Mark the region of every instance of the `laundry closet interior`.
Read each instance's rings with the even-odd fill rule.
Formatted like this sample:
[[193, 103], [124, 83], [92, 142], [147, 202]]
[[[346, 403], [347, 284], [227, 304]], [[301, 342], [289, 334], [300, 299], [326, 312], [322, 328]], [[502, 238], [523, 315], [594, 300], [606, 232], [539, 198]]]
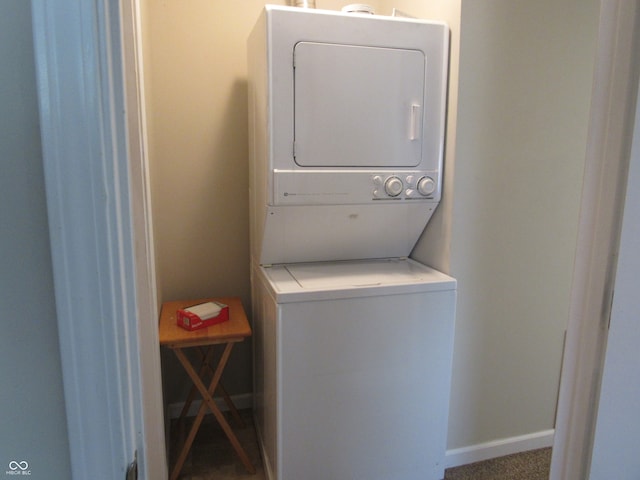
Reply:
[[[389, 0], [368, 2], [378, 15], [390, 15], [394, 8], [420, 19], [447, 24], [446, 85], [443, 108], [442, 166], [413, 169], [415, 165], [381, 166], [373, 156], [386, 148], [378, 145], [368, 152], [365, 179], [348, 180], [349, 186], [363, 184], [369, 203], [406, 203], [421, 218], [391, 237], [404, 245], [397, 254], [389, 244], [380, 253], [370, 241], [400, 229], [396, 213], [370, 229], [353, 229], [362, 237], [343, 242], [345, 255], [326, 257], [327, 243], [321, 236], [326, 225], [349, 238], [349, 214], [365, 219], [369, 209], [335, 213], [334, 224], [318, 222], [306, 213], [291, 214], [304, 222], [294, 243], [283, 249], [295, 258], [280, 258], [278, 250], [290, 237], [273, 239], [274, 257], [258, 261], [250, 238], [253, 207], [250, 200], [250, 94], [247, 43], [266, 1], [141, 1], [141, 23], [149, 164], [159, 300], [239, 295], [251, 321], [259, 315], [251, 283], [280, 282], [299, 289], [307, 280], [318, 292], [322, 277], [310, 272], [308, 262], [341, 261], [325, 268], [343, 269], [347, 262], [376, 259], [377, 274], [396, 261], [431, 276], [422, 264], [442, 273], [441, 282], [457, 279], [455, 330], [451, 330], [452, 361], [448, 367], [451, 379], [445, 466], [461, 462], [493, 453], [491, 442], [503, 441], [515, 450], [551, 445], [577, 230], [599, 3], [579, 1], [492, 2]], [[238, 344], [225, 374], [225, 385], [239, 407], [253, 408], [256, 401], [253, 343]], [[167, 418], [175, 417], [190, 386], [174, 359], [163, 354], [163, 387]], [[352, 63], [351, 51], [336, 53], [333, 40], [320, 38], [299, 45], [302, 60], [328, 55], [347, 66]], [[300, 201], [293, 189], [295, 172], [283, 172], [277, 181], [282, 194], [276, 215]], [[424, 119], [423, 101], [408, 100], [403, 134], [422, 136], [415, 119]], [[313, 170], [335, 168], [296, 145], [296, 165], [305, 163]], [[380, 295], [371, 311], [388, 313], [388, 322], [377, 321], [377, 330], [394, 325], [393, 308]], [[349, 2], [316, 0], [316, 8], [338, 12]], [[335, 147], [314, 124], [307, 131], [310, 141], [321, 137], [321, 146]], [[411, 406], [421, 394], [409, 389], [393, 401]], [[385, 65], [396, 61], [397, 44], [383, 51]], [[405, 355], [409, 376], [424, 358]], [[369, 37], [390, 37], [395, 35], [380, 25]], [[417, 184], [425, 176], [435, 180], [436, 191]], [[418, 47], [402, 47], [411, 65]], [[288, 216], [273, 230], [280, 233], [291, 220]], [[372, 272], [360, 262], [355, 276]], [[308, 199], [311, 212], [320, 209], [317, 199]], [[428, 198], [435, 191], [433, 210], [428, 212]], [[282, 290], [281, 296], [294, 298], [297, 292]], [[344, 181], [346, 173], [322, 185]], [[326, 151], [323, 158], [336, 158], [336, 151]], [[362, 111], [363, 122], [371, 118], [371, 111]], [[301, 96], [295, 105], [314, 101]], [[293, 338], [305, 334], [287, 328]], [[295, 131], [303, 136], [305, 126], [300, 124]], [[340, 168], [355, 170], [347, 161]], [[412, 228], [411, 239], [401, 237]], [[254, 336], [262, 332], [254, 322]], [[337, 80], [328, 74], [323, 83]], [[375, 188], [384, 192], [375, 200]], [[269, 2], [286, 8], [285, 2]]]

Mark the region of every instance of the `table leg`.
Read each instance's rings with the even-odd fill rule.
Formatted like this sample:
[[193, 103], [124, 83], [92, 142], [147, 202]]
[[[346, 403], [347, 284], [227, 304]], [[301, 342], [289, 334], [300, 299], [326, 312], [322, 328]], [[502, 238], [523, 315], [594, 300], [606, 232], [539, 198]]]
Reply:
[[222, 383], [219, 383], [217, 387], [226, 404], [232, 415], [235, 419], [240, 427], [244, 427], [245, 424], [229, 395]]
[[[187, 416], [188, 412], [198, 390], [194, 385], [192, 385], [177, 421], [178, 433], [176, 444], [176, 448], [181, 451], [182, 448], [185, 443], [185, 417]], [[201, 362], [199, 372], [199, 377], [203, 378], [204, 373], [208, 370], [213, 372], [209, 364], [214, 351], [214, 347], [210, 346], [205, 354], [200, 346], [198, 349], [200, 356], [200, 360]]]
[[[238, 423], [239, 427], [244, 427], [245, 424], [224, 386], [220, 380], [217, 386], [217, 390], [218, 390], [229, 410]], [[202, 368], [200, 372], [200, 377], [201, 379], [205, 369], [214, 375], [214, 371], [210, 364], [208, 356], [213, 346], [210, 346], [206, 357], [202, 347], [198, 347], [198, 351], [202, 362]], [[185, 403], [185, 409], [189, 407], [194, 395], [197, 390], [193, 385], [188, 398], [189, 402], [188, 407]]]
[[174, 352], [185, 369], [203, 398], [203, 403], [200, 408], [187, 438], [183, 446], [169, 480], [176, 480], [181, 470], [185, 460], [205, 413], [207, 406], [211, 410], [249, 473], [256, 473], [255, 469], [223, 415], [213, 400], [212, 395], [216, 388], [229, 357], [233, 346], [232, 342], [226, 344], [224, 351], [208, 388], [204, 384], [191, 364], [181, 349], [175, 347]]
[[[206, 355], [203, 351], [201, 347], [197, 348], [200, 355], [201, 366], [198, 375], [201, 379], [207, 370], [213, 372], [209, 364], [214, 350], [214, 346], [210, 346], [207, 350]], [[196, 385], [192, 385], [182, 410], [179, 417], [179, 422], [186, 416], [191, 405], [195, 397], [197, 390]]]

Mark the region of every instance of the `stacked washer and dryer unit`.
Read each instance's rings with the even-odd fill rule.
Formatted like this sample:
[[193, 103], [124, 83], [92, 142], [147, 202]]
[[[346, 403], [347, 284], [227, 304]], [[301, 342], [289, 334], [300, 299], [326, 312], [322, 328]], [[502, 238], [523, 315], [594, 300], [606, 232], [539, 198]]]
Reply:
[[249, 56], [251, 273], [254, 338], [254, 403], [256, 424], [267, 476], [272, 480], [436, 480], [443, 479], [451, 372], [456, 284], [453, 278], [407, 258], [441, 198], [449, 30], [443, 23], [402, 18], [284, 7], [266, 6], [248, 41]]

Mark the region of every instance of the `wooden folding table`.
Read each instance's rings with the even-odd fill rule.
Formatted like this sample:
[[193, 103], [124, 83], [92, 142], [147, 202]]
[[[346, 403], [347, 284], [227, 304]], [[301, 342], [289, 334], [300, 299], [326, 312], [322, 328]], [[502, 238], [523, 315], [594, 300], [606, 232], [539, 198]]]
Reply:
[[[251, 335], [251, 330], [240, 299], [235, 297], [204, 299], [166, 302], [162, 306], [159, 328], [160, 345], [171, 349], [193, 382], [193, 386], [180, 416], [182, 421], [198, 391], [204, 400], [201, 405], [171, 473], [170, 480], [176, 480], [178, 477], [207, 409], [211, 410], [249, 473], [255, 473], [255, 469], [231, 428], [212, 397], [216, 390], [220, 391], [227, 405], [234, 416], [239, 417], [236, 409], [221, 383], [220, 380], [234, 344], [242, 341]], [[229, 306], [229, 320], [200, 330], [188, 331], [176, 325], [176, 310], [208, 301], [216, 301]], [[194, 347], [200, 359], [200, 366], [197, 372], [183, 350]], [[224, 349], [215, 369], [210, 365], [213, 355], [214, 345], [225, 344]], [[207, 388], [204, 382], [207, 373], [214, 373]]]

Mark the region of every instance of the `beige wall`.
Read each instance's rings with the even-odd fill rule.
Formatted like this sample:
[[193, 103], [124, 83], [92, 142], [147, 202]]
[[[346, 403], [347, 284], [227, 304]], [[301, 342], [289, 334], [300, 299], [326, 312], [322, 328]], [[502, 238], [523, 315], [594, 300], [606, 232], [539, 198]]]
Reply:
[[[250, 307], [248, 220], [247, 108], [245, 43], [248, 33], [265, 1], [234, 2], [213, 0], [144, 0], [143, 5], [143, 28], [150, 163], [159, 294], [160, 301], [211, 296], [240, 296], [246, 309]], [[229, 363], [225, 383], [231, 393], [251, 392], [251, 347], [249, 341], [236, 347]], [[187, 378], [171, 355], [162, 352], [165, 402], [169, 404], [183, 400], [188, 386]]]
[[599, 2], [595, 0], [539, 0], [527, 2], [462, 0], [460, 76], [451, 254], [451, 272], [459, 281], [449, 441], [450, 449], [542, 431], [553, 428], [564, 331], [567, 321], [584, 161]]
[[[418, 17], [445, 19], [452, 29], [450, 85], [444, 198], [412, 256], [451, 273], [459, 279], [459, 291], [449, 443], [450, 449], [552, 428], [564, 327], [566, 322], [586, 134], [586, 124], [597, 11], [596, 0], [541, 0], [514, 3], [508, 0], [464, 1], [460, 28], [460, 1], [381, 0], [372, 2], [378, 13], [389, 14], [393, 6]], [[246, 38], [265, 1], [142, 0], [147, 107], [155, 234], [161, 300], [210, 295], [239, 295], [249, 309], [247, 154]], [[234, 393], [251, 392], [250, 344], [245, 344], [232, 355], [227, 384]], [[189, 384], [171, 357], [164, 357], [165, 402], [179, 402]], [[338, 9], [350, 1], [315, 0], [318, 8]], [[461, 58], [458, 107], [458, 54]]]

